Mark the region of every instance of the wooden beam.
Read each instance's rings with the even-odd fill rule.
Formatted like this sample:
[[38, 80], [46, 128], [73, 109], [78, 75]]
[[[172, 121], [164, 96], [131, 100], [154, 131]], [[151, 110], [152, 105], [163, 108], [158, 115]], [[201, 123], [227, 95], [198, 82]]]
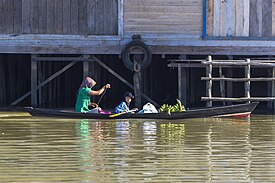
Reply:
[[59, 61], [74, 62], [89, 62], [94, 61], [88, 58], [82, 57], [39, 57], [41, 56], [33, 58], [34, 61], [56, 61], [61, 62]]
[[[115, 76], [117, 78], [120, 80], [130, 88], [134, 90], [134, 86], [118, 74], [105, 64], [98, 59], [98, 58], [93, 55], [92, 54], [91, 59], [93, 59], [95, 61], [105, 69]], [[146, 95], [143, 93], [141, 94], [143, 98], [144, 98], [148, 101], [155, 105], [157, 107], [161, 106], [158, 104]]]
[[250, 98], [246, 97], [234, 98], [230, 98], [214, 97], [201, 97], [201, 100], [204, 101], [224, 101], [239, 102], [255, 101], [275, 101], [275, 97], [248, 97]]
[[[34, 88], [31, 90], [37, 90], [44, 86], [44, 85], [48, 83], [55, 78], [67, 70], [75, 64], [78, 62], [72, 62], [68, 64], [64, 67], [55, 73], [44, 81]], [[10, 104], [10, 106], [18, 104], [18, 103], [27, 97], [31, 94], [31, 91], [28, 92]]]
[[273, 78], [227, 78], [229, 77], [225, 78], [226, 77], [219, 78], [213, 77], [215, 78], [211, 77], [213, 78], [205, 77], [201, 77], [201, 80], [205, 80], [206, 81], [210, 80], [215, 81], [225, 81], [240, 82], [256, 81], [260, 82], [267, 81], [275, 81], [275, 77]]

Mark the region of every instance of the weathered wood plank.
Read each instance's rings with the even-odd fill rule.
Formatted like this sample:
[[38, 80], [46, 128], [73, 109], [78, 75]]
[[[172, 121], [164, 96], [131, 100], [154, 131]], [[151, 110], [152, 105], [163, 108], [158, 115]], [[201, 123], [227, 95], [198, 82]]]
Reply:
[[213, 36], [213, 32], [214, 20], [214, 0], [208, 0], [207, 3], [207, 28], [206, 33], [207, 31], [207, 36]]
[[70, 0], [63, 0], [63, 5], [62, 9], [63, 9], [62, 15], [63, 25], [63, 33], [65, 34], [69, 34], [71, 33], [71, 29], [70, 22], [71, 24], [70, 18], [71, 18], [70, 14], [71, 8], [70, 9], [71, 4]]
[[55, 0], [55, 33], [60, 34], [64, 33], [63, 32], [63, 21], [62, 19], [63, 15], [63, 1], [61, 0]]
[[[155, 1], [151, 1], [144, 0], [140, 1], [124, 1], [124, 28], [125, 34], [130, 34], [143, 33], [141, 34], [159, 32], [166, 33], [171, 33], [172, 31], [177, 34], [188, 35], [202, 35], [202, 17], [203, 1], [161, 1], [163, 0]], [[195, 30], [190, 30], [187, 32], [184, 28], [180, 30], [177, 29], [178, 25], [184, 27], [188, 30], [189, 25], [197, 25]], [[152, 27], [143, 28], [143, 25]], [[158, 29], [160, 26], [160, 30]]]
[[70, 5], [71, 11], [70, 9], [71, 13], [70, 17], [71, 23], [70, 22], [71, 29], [70, 27], [71, 31], [71, 34], [77, 34], [79, 33], [78, 29], [79, 31], [78, 22], [79, 22], [78, 19], [79, 13], [78, 4], [78, 0], [71, 0], [71, 7]]
[[[126, 25], [128, 24], [124, 25], [125, 31], [136, 31], [153, 32], [153, 33], [156, 32], [160, 31], [165, 32], [170, 32], [170, 29], [173, 29], [172, 32], [178, 32], [183, 33], [196, 34], [201, 32], [202, 25], [190, 25], [189, 26], [183, 25], [173, 25], [175, 26], [169, 25], [171, 26], [163, 25], [157, 25], [159, 26], [153, 25], [141, 25], [143, 24], [135, 25]], [[168, 28], [169, 26], [169, 30]]]
[[88, 34], [87, 33], [87, 0], [80, 0], [78, 1], [79, 9], [79, 13], [78, 11], [79, 16], [79, 20], [78, 21], [79, 25], [78, 30], [79, 30], [79, 34], [84, 35]]
[[127, 5], [139, 6], [137, 5], [144, 6], [192, 6], [200, 4], [202, 4], [202, 1], [200, 0], [191, 0], [193, 1], [187, 0], [164, 0], [166, 1], [160, 0], [144, 0], [140, 1], [136, 0], [128, 0], [126, 5], [129, 4]]
[[257, 0], [250, 0], [250, 14], [249, 18], [250, 16], [249, 25], [249, 36], [254, 37], [256, 37], [258, 34], [258, 23], [259, 19], [258, 21], [257, 10]]
[[[141, 5], [137, 6], [130, 4], [127, 6], [125, 8], [125, 12], [137, 12], [135, 13], [142, 12], [148, 12], [146, 13], [153, 12], [162, 12], [163, 14], [176, 13], [201, 13], [202, 9], [202, 6], [199, 4], [192, 6], [171, 6], [173, 5], [167, 6], [150, 6], [152, 5], [144, 6]], [[210, 6], [210, 11], [213, 12], [213, 0], [211, 0], [207, 2]], [[114, 1], [112, 2], [116, 2], [118, 1]], [[127, 5], [127, 1], [126, 4]]]
[[221, 12], [220, 13], [221, 9], [220, 11], [221, 7], [221, 3], [220, 0], [214, 0], [214, 7], [213, 22], [213, 35], [216, 36], [220, 36], [221, 34], [220, 26]]
[[109, 4], [110, 8], [110, 11], [107, 10], [106, 12], [108, 12], [107, 15], [108, 16], [104, 18], [107, 19], [107, 28], [106, 26], [107, 32], [105, 32], [105, 34], [110, 35], [117, 35], [118, 33], [118, 1], [116, 0], [106, 0], [107, 4]]
[[250, 5], [249, 0], [239, 0], [237, 1], [236, 2], [236, 30], [235, 35], [238, 36], [249, 36], [249, 7]]
[[39, 11], [39, 1], [37, 0], [31, 0], [31, 32], [35, 34], [39, 33], [39, 16], [40, 18]]
[[5, 33], [12, 34], [14, 33], [14, 13], [13, 8], [14, 4], [14, 0], [6, 0], [5, 3], [5, 9], [6, 7], [5, 16], [6, 14], [5, 18], [6, 22], [5, 23]]
[[5, 6], [5, 0], [0, 0], [0, 32], [1, 34], [5, 33], [5, 26], [6, 20], [5, 22], [6, 17]]
[[23, 4], [22, 2], [22, 30], [23, 28], [22, 33], [27, 34], [31, 32], [31, 24], [30, 26], [31, 22], [31, 0], [25, 0]]
[[273, 2], [271, 1], [262, 1], [263, 5], [262, 3], [262, 36], [265, 37], [271, 37], [272, 33], [272, 6]]
[[272, 1], [272, 37], [274, 37], [275, 35], [275, 1], [273, 0]]
[[226, 2], [227, 6], [226, 7], [227, 11], [226, 18], [227, 19], [226, 22], [227, 22], [226, 27], [226, 35], [224, 36], [233, 36], [233, 34], [235, 31], [235, 0], [227, 0]]
[[47, 33], [50, 34], [54, 34], [55, 32], [55, 0], [47, 0]]
[[[156, 18], [169, 19], [176, 19], [184, 21], [186, 20], [181, 18], [183, 18], [183, 17], [190, 21], [190, 19], [193, 20], [197, 20], [197, 18], [200, 18], [201, 21], [202, 17], [202, 12], [196, 12], [188, 13], [184, 12], [178, 13], [169, 12], [165, 13], [159, 12], [145, 12], [139, 11], [141, 12], [124, 12], [124, 13], [126, 19], [124, 20], [131, 19], [152, 19]], [[153, 20], [152, 21], [153, 23]]]
[[102, 34], [104, 31], [104, 1], [97, 1], [96, 10], [96, 22], [95, 20], [96, 27], [95, 34], [98, 35], [102, 35]]
[[263, 34], [263, 10], [264, 12], [263, 7], [263, 1], [266, 1], [264, 0], [257, 0], [257, 10], [258, 28], [259, 32], [258, 37], [261, 37]]
[[261, 0], [251, 0], [250, 3], [250, 36], [257, 37], [261, 37], [262, 35], [262, 23], [263, 8], [262, 10], [263, 5], [263, 1]]
[[14, 0], [14, 34], [18, 34], [22, 33], [22, 0]]
[[95, 22], [96, 16], [96, 9], [97, 1], [95, 0], [88, 0], [87, 3], [87, 34], [90, 35], [94, 34], [97, 31], [95, 31], [96, 26]]
[[118, 36], [121, 38], [125, 37], [124, 36], [124, 12], [125, 10], [124, 5], [124, 1], [122, 0], [118, 0]]
[[47, 0], [37, 0], [39, 4], [38, 5], [38, 10], [37, 10], [39, 14], [38, 19], [38, 33], [43, 34], [43, 33], [47, 33]]
[[227, 32], [227, 27], [228, 23], [227, 20], [228, 22], [227, 14], [230, 13], [226, 11], [228, 11], [227, 5], [228, 7], [228, 5], [227, 1], [221, 1], [221, 5], [220, 16], [221, 16], [220, 21], [220, 36], [226, 36]]

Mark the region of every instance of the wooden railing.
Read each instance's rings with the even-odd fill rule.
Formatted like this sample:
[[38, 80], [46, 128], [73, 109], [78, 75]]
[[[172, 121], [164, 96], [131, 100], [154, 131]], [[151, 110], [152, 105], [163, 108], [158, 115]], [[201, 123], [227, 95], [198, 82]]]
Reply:
[[[274, 103], [275, 99], [275, 60], [252, 60], [248, 59], [242, 60], [217, 60], [213, 61], [211, 56], [208, 56], [206, 61], [201, 63], [206, 65], [206, 77], [202, 77], [201, 79], [206, 81], [206, 97], [201, 97], [201, 100], [207, 101], [206, 106], [212, 106], [212, 102], [214, 101], [227, 102], [225, 101], [236, 102], [240, 102], [263, 101], [270, 101]], [[266, 81], [264, 82], [272, 81], [271, 93], [271, 97], [251, 97], [251, 82], [256, 82], [259, 81]], [[244, 97], [233, 98], [231, 97], [225, 97], [225, 86], [224, 82], [244, 82]], [[244, 67], [245, 71], [245, 78], [240, 78], [224, 77], [222, 73], [222, 67]], [[272, 77], [260, 78], [251, 78], [251, 67], [268, 68], [272, 68]], [[214, 81], [219, 81], [220, 85], [221, 97], [212, 97], [212, 86]], [[219, 67], [219, 77], [212, 77], [213, 67]]]

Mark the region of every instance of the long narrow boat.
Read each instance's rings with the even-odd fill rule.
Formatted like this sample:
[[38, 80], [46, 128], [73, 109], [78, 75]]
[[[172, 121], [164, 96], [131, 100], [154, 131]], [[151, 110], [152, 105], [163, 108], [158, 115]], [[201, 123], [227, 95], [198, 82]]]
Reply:
[[194, 118], [217, 117], [249, 117], [252, 111], [255, 109], [259, 102], [252, 102], [254, 103], [249, 103], [233, 105], [217, 107], [213, 107], [198, 109], [190, 110], [183, 112], [171, 113], [171, 115], [164, 113], [156, 113], [134, 114], [129, 114], [129, 113], [116, 116], [117, 117], [111, 117], [110, 114], [104, 114], [84, 113], [80, 113], [72, 111], [66, 110], [56, 110], [36, 108], [29, 107], [25, 109], [33, 116], [56, 117], [66, 118], [95, 119], [181, 119]]

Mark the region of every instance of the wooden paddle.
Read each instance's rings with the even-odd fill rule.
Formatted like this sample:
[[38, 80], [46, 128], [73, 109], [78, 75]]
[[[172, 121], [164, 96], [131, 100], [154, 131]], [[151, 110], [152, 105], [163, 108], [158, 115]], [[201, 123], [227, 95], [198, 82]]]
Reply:
[[138, 110], [136, 109], [131, 109], [133, 110], [125, 111], [120, 113], [109, 115], [110, 118], [122, 115], [130, 112], [134, 112]]
[[97, 105], [99, 105], [102, 99], [108, 88], [106, 88], [100, 98], [98, 102], [97, 101]]

